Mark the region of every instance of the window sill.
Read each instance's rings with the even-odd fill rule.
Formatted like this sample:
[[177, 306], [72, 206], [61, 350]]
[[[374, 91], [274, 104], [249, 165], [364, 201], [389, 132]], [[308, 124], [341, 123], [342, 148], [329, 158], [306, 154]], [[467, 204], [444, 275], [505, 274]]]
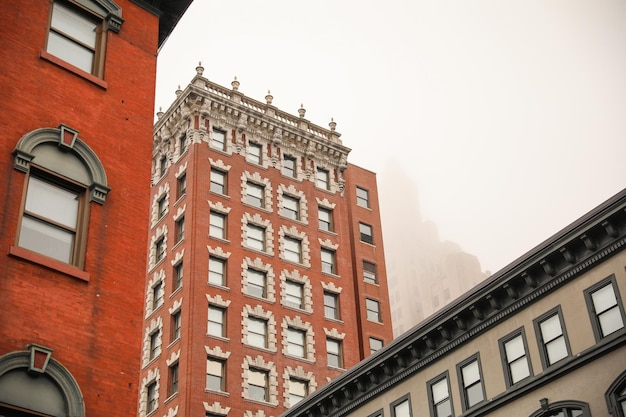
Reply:
[[178, 338], [174, 340], [171, 342], [170, 343], [166, 348], [169, 349], [171, 348], [178, 343], [181, 339], [181, 337], [178, 337]]
[[331, 277], [336, 279], [340, 279], [341, 278], [338, 274], [330, 272], [322, 271], [322, 274], [325, 276]]
[[280, 303], [282, 304], [284, 308], [298, 312], [302, 314], [305, 314], [310, 315], [314, 312], [312, 310], [308, 310], [301, 308], [296, 307], [288, 305], [284, 303]]
[[164, 404], [166, 404], [174, 399], [178, 396], [178, 392], [172, 394], [164, 400]]
[[331, 230], [323, 229], [319, 228], [318, 230], [323, 233], [328, 234], [334, 236], [338, 236], [338, 235], [335, 231]]
[[40, 50], [40, 58], [41, 58], [54, 64], [85, 79], [95, 84], [101, 88], [106, 90], [108, 87], [108, 83], [102, 79], [95, 76], [74, 66], [67, 62], [43, 50]]
[[292, 355], [287, 353], [284, 353], [284, 356], [287, 358], [294, 360], [307, 363], [312, 364], [316, 362], [316, 359], [314, 358], [310, 358]]
[[230, 291], [230, 288], [226, 286], [221, 285], [212, 283], [211, 282], [207, 282], [207, 284], [208, 286], [216, 288], [227, 291]]
[[209, 193], [212, 195], [218, 196], [225, 199], [229, 199], [230, 201], [230, 196], [227, 194], [225, 194], [210, 190]]
[[230, 340], [229, 338], [222, 336], [220, 336], [209, 334], [207, 332], [206, 337], [214, 339], [223, 341], [225, 342], [229, 342]]
[[339, 324], [345, 324], [343, 320], [335, 318], [327, 317], [325, 316], [324, 318], [325, 320], [333, 322]]
[[277, 403], [273, 403], [264, 401], [258, 400], [253, 399], [244, 397], [244, 400], [250, 402], [266, 406], [275, 408], [279, 405]]
[[47, 268], [84, 281], [89, 282], [91, 274], [74, 266], [48, 257], [21, 247], [15, 246], [9, 246], [9, 255]]
[[267, 256], [272, 257], [274, 256], [274, 252], [272, 251], [265, 251], [255, 248], [248, 246], [243, 246], [245, 249], [253, 252]]
[[222, 396], [226, 397], [230, 397], [230, 395], [228, 392], [215, 390], [205, 388], [205, 393], [208, 393]]

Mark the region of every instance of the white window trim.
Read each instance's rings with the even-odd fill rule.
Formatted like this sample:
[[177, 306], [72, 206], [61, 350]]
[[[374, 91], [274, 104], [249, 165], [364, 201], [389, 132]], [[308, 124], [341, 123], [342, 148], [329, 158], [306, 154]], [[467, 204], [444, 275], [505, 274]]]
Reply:
[[264, 188], [263, 195], [263, 199], [262, 206], [257, 208], [268, 212], [272, 212], [272, 203], [273, 205], [272, 196], [273, 191], [270, 180], [266, 178], [262, 178], [258, 172], [251, 173], [248, 171], [244, 171], [241, 176], [241, 203], [247, 206], [251, 206], [246, 202], [247, 194], [247, 185], [249, 181], [263, 187]]
[[159, 187], [157, 193], [153, 196], [151, 212], [151, 229], [153, 229], [161, 219], [159, 215], [159, 201], [164, 197], [166, 207], [164, 216], [162, 218], [165, 218], [169, 212], [169, 204], [170, 186], [168, 182], [160, 186]]
[[288, 329], [291, 328], [306, 332], [305, 333], [305, 358], [299, 358], [311, 362], [315, 362], [315, 348], [313, 327], [310, 322], [304, 322], [300, 316], [296, 316], [292, 318], [285, 316], [281, 324], [283, 338], [282, 339], [282, 354], [289, 357], [295, 357], [288, 353]]
[[309, 277], [305, 275], [301, 275], [299, 271], [294, 269], [294, 271], [282, 270], [280, 276], [280, 289], [281, 303], [283, 306], [287, 306], [286, 299], [286, 281], [290, 281], [302, 284], [303, 288], [303, 306], [302, 310], [309, 313], [313, 313], [312, 290], [312, 286]]
[[249, 401], [258, 402], [249, 398], [248, 391], [249, 384], [248, 381], [248, 373], [251, 367], [252, 368], [260, 369], [268, 372], [268, 395], [269, 397], [267, 403], [277, 406], [278, 404], [278, 381], [276, 368], [273, 362], [265, 362], [262, 356], [258, 356], [254, 359], [250, 356], [246, 355], [242, 364], [243, 387], [242, 396], [245, 399]]
[[285, 235], [301, 241], [301, 248], [302, 252], [301, 257], [301, 265], [306, 267], [310, 267], [310, 246], [309, 242], [308, 237], [305, 232], [299, 232], [297, 228], [293, 226], [289, 228], [285, 226], [281, 226], [279, 230], [280, 243], [279, 246], [280, 258], [288, 262], [292, 262], [285, 259], [284, 254], [284, 241]]
[[[153, 362], [155, 358], [159, 357], [163, 350], [163, 322], [162, 317], [158, 317], [151, 320], [148, 326], [144, 330], [144, 336], [142, 358], [142, 368], [145, 368], [152, 360]], [[157, 339], [158, 343], [159, 351], [154, 358], [150, 359], [150, 347], [151, 336], [157, 332], [159, 333]]]
[[290, 220], [304, 224], [308, 224], [308, 206], [306, 196], [304, 192], [296, 189], [293, 185], [287, 186], [283, 184], [279, 184], [277, 192], [278, 196], [278, 212], [281, 213], [283, 206], [283, 196], [286, 195], [290, 196], [299, 200], [299, 219], [296, 220], [292, 219]]
[[316, 381], [314, 373], [312, 371], [308, 372], [303, 369], [301, 365], [294, 368], [290, 366], [286, 366], [283, 371], [283, 406], [286, 408], [290, 407], [289, 400], [290, 391], [289, 391], [291, 379], [298, 379], [304, 381], [308, 383], [308, 395], [310, 395], [317, 390], [318, 385]]
[[264, 299], [271, 302], [275, 302], [276, 291], [275, 288], [275, 275], [271, 264], [266, 264], [258, 257], [253, 260], [249, 257], [245, 257], [241, 265], [241, 277], [242, 293], [257, 298], [259, 298], [248, 293], [248, 270], [252, 269], [264, 272], [266, 277], [266, 296]]
[[[274, 235], [272, 226], [270, 220], [263, 219], [257, 212], [253, 215], [245, 212], [242, 221], [242, 245], [247, 249], [267, 254], [274, 257]], [[247, 232], [248, 224], [254, 225], [265, 229], [265, 251], [260, 251], [257, 249], [248, 247], [246, 243], [247, 241]]]
[[[155, 382], [155, 396], [157, 404], [155, 410], [158, 410], [159, 406], [160, 378], [160, 373], [158, 368], [148, 370], [148, 375], [142, 379], [141, 385], [141, 389], [139, 405], [139, 413], [140, 417], [145, 417], [148, 412], [148, 386]], [[155, 413], [152, 410], [151, 413]]]
[[248, 317], [259, 318], [267, 321], [267, 348], [262, 348], [254, 346], [253, 347], [271, 352], [277, 352], [277, 338], [276, 321], [273, 312], [263, 310], [262, 306], [260, 305], [255, 306], [254, 308], [247, 304], [242, 311], [242, 343], [247, 346], [253, 346], [248, 343], [248, 334], [247, 321]]

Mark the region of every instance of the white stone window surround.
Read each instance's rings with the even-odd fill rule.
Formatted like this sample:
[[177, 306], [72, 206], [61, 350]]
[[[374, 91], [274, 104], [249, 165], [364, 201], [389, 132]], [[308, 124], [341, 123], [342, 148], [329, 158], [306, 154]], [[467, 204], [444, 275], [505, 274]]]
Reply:
[[[174, 259], [170, 262], [172, 267], [174, 268], [182, 262], [183, 260], [185, 249], [183, 248], [180, 252], [176, 252], [174, 256]], [[177, 292], [177, 290], [181, 287], [182, 287], [182, 283], [181, 286], [173, 290], [175, 291], [170, 294], [170, 298], [174, 296]], [[173, 275], [173, 279], [176, 279], [175, 275], [174, 277]]]
[[[167, 149], [159, 149], [154, 155], [152, 159], [152, 184], [155, 185], [166, 176], [169, 169], [171, 165], [171, 151]], [[161, 162], [164, 158], [165, 162], [165, 172], [161, 172]]]
[[272, 302], [276, 302], [275, 275], [271, 264], [266, 264], [258, 257], [253, 260], [249, 257], [245, 257], [241, 265], [241, 283], [242, 293], [252, 297], [259, 298], [250, 294], [249, 294], [247, 289], [248, 285], [248, 281], [247, 278], [249, 269], [253, 269], [259, 271], [264, 272], [266, 277], [266, 298], [263, 299]]
[[[334, 194], [339, 190], [339, 185], [335, 182], [336, 172], [335, 168], [323, 163], [319, 163], [319, 161], [315, 161], [315, 171], [311, 177], [312, 180], [316, 186], [316, 189], [329, 193]], [[317, 187], [317, 172], [319, 168], [328, 172], [328, 189]]]
[[[274, 235], [272, 226], [270, 220], [265, 220], [256, 212], [253, 216], [249, 213], [244, 213], [242, 220], [242, 246], [252, 251], [264, 253], [270, 256], [274, 256]], [[248, 247], [246, 243], [247, 241], [247, 235], [248, 223], [265, 229], [265, 251], [260, 251], [256, 249]]]
[[280, 183], [277, 191], [278, 199], [278, 212], [281, 213], [283, 206], [283, 195], [288, 195], [299, 200], [299, 219], [294, 221], [299, 222], [304, 224], [308, 224], [308, 206], [306, 196], [304, 192], [296, 189], [293, 185], [286, 186]]
[[[272, 352], [277, 352], [277, 336], [276, 321], [273, 312], [263, 310], [262, 306], [260, 305], [255, 306], [254, 308], [247, 304], [242, 311], [242, 319], [241, 323], [242, 329], [242, 343], [247, 346], [251, 346], [255, 348]], [[248, 342], [248, 334], [247, 321], [248, 317], [252, 317], [262, 319], [267, 322], [267, 348], [262, 348], [250, 345]]]
[[251, 356], [246, 355], [242, 364], [242, 397], [248, 401], [257, 402], [249, 398], [248, 391], [248, 373], [251, 367], [268, 372], [268, 401], [266, 402], [275, 406], [278, 405], [278, 381], [276, 368], [273, 362], [266, 362], [260, 355], [253, 359]]
[[290, 281], [302, 284], [303, 288], [303, 310], [309, 313], [313, 313], [312, 290], [312, 286], [309, 277], [305, 275], [301, 275], [299, 271], [294, 269], [295, 270], [289, 271], [285, 269], [281, 271], [280, 278], [280, 289], [281, 303], [283, 306], [287, 306], [286, 299], [286, 281]]
[[306, 381], [308, 385], [308, 395], [309, 395], [316, 391], [318, 385], [316, 381], [315, 376], [313, 372], [307, 372], [300, 366], [293, 368], [289, 366], [286, 366], [283, 371], [283, 400], [284, 398], [283, 406], [287, 408], [291, 406], [289, 403], [290, 383], [291, 379], [297, 379], [302, 381]]
[[292, 318], [285, 316], [281, 324], [282, 332], [282, 354], [289, 357], [295, 357], [288, 353], [288, 340], [287, 336], [289, 328], [300, 330], [305, 332], [305, 358], [297, 358], [311, 362], [315, 362], [315, 348], [313, 327], [310, 322], [304, 322], [300, 316], [296, 316]]
[[166, 363], [168, 367], [179, 361], [180, 357], [181, 350], [179, 348], [177, 351], [173, 351], [170, 355], [168, 359], [166, 359]]
[[160, 269], [160, 270], [154, 273], [152, 278], [148, 282], [146, 291], [145, 314], [144, 318], [148, 317], [153, 313], [154, 297], [154, 288], [159, 284], [161, 284], [164, 291], [165, 291], [165, 282], [166, 274], [164, 269]]
[[176, 212], [173, 216], [172, 218], [174, 221], [175, 222], [179, 220], [182, 216], [184, 216], [186, 208], [186, 204], [182, 205], [184, 206], [178, 208]]
[[220, 403], [221, 402], [212, 402], [214, 403], [210, 404], [207, 402], [203, 402], [203, 407], [204, 405], [205, 412], [215, 415], [227, 416], [231, 409], [231, 407], [222, 407]]
[[264, 187], [262, 207], [254, 207], [268, 212], [272, 212], [273, 205], [272, 196], [273, 191], [270, 180], [266, 178], [262, 178], [258, 172], [251, 173], [248, 171], [244, 171], [241, 176], [241, 203], [247, 206], [251, 206], [246, 202], [247, 194], [247, 189], [248, 181]]
[[172, 408], [172, 407], [169, 408], [167, 414], [163, 416], [165, 417], [177, 417], [178, 410], [179, 406], [177, 404], [176, 406]]
[[[155, 227], [159, 221], [167, 215], [169, 211], [169, 206], [170, 186], [169, 181], [159, 186], [157, 193], [153, 197], [151, 208], [151, 229]], [[161, 217], [159, 215], [159, 202], [163, 197], [165, 200], [165, 215]]]
[[288, 236], [301, 241], [301, 261], [302, 261], [300, 265], [305, 267], [310, 268], [310, 246], [309, 242], [308, 237], [305, 232], [301, 232], [294, 226], [289, 227], [281, 226], [279, 230], [279, 234], [280, 242], [279, 246], [280, 258], [288, 262], [292, 262], [284, 259], [284, 237]]
[[[154, 269], [157, 263], [157, 247], [156, 243], [162, 238], [164, 239], [165, 253], [164, 260], [167, 256], [167, 250], [168, 246], [167, 237], [167, 225], [164, 224], [163, 226], [156, 229], [156, 233], [151, 237], [150, 245], [149, 266], [148, 268], [150, 271]], [[159, 263], [163, 261], [160, 259]]]
[[[155, 410], [158, 410], [159, 399], [160, 383], [160, 373], [158, 368], [154, 368], [149, 370], [147, 376], [142, 379], [141, 385], [141, 389], [139, 399], [139, 417], [145, 417], [148, 412], [148, 386], [155, 382], [155, 396], [157, 404]], [[154, 411], [149, 412], [152, 414]]]
[[[152, 360], [153, 362], [155, 358], [159, 357], [162, 352], [163, 321], [161, 316], [151, 320], [149, 324], [144, 331], [144, 336], [142, 358], [142, 368], [145, 368]], [[157, 346], [158, 350], [153, 359], [150, 358], [151, 343], [151, 336], [158, 332], [157, 341]]]
[[328, 329], [326, 327], [322, 328], [324, 329], [325, 335], [329, 338], [330, 338], [338, 340], [344, 340], [346, 333], [342, 332], [340, 332], [335, 328]]

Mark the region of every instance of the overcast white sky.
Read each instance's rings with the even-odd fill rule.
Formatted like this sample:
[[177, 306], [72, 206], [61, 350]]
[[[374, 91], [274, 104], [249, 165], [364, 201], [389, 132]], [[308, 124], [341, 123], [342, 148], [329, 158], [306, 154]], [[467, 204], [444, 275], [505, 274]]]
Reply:
[[332, 116], [345, 146], [351, 147], [350, 162], [381, 173], [389, 160], [396, 159], [418, 186], [423, 217], [438, 224], [442, 239], [452, 240], [480, 259], [483, 268], [495, 272], [626, 186], [626, 2], [622, 0], [474, 0], [470, 1], [272, 0], [195, 0], [159, 54], [156, 107], [168, 108], [178, 85], [185, 87], [194, 75], [199, 60], [205, 68], [204, 76], [226, 87], [237, 76], [242, 94], [262, 101], [270, 88], [276, 106], [295, 115], [303, 102], [307, 119], [326, 128]]

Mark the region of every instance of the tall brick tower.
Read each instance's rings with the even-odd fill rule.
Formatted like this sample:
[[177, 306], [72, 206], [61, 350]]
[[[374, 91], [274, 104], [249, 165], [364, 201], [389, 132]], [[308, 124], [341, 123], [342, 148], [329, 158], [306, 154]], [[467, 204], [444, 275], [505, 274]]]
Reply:
[[346, 162], [350, 149], [343, 145], [332, 121], [326, 130], [305, 119], [305, 108], [299, 108], [297, 117], [274, 107], [269, 93], [263, 103], [242, 95], [236, 79], [228, 89], [203, 78], [204, 67], [199, 66], [195, 77], [165, 113], [159, 113], [154, 135], [151, 221], [145, 315], [140, 416], [275, 416], [376, 350], [392, 338], [375, 174]]
[[0, 197], [2, 201], [0, 220], [0, 353], [0, 416], [136, 416], [137, 408], [143, 281], [145, 274], [145, 238], [147, 231], [153, 108], [157, 51], [192, 0], [164, 2], [120, 0], [24, 0], [4, 3], [0, 11], [0, 56], [3, 62], [0, 72]]

